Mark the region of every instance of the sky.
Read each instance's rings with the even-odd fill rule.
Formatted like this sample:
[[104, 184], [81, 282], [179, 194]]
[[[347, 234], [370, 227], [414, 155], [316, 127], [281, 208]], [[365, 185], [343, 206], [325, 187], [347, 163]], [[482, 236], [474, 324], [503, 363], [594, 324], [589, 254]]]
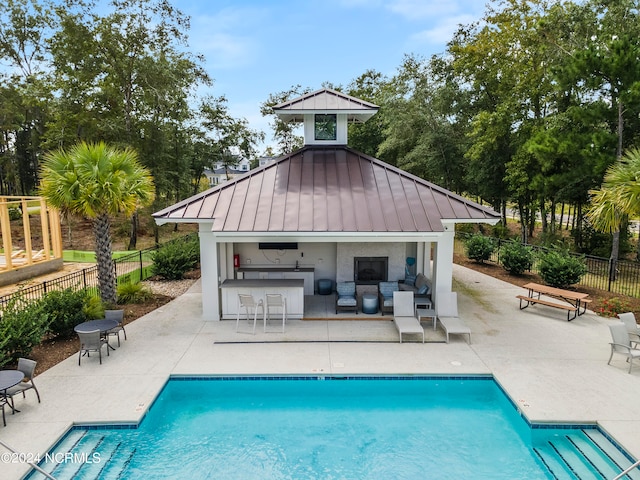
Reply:
[[323, 82], [346, 87], [353, 80], [369, 69], [393, 77], [406, 54], [416, 54], [426, 57], [444, 52], [459, 24], [467, 25], [482, 18], [489, 0], [172, 0], [172, 4], [192, 19], [189, 37], [190, 52], [205, 56], [205, 69], [214, 81], [213, 88], [205, 93], [227, 97], [230, 114], [236, 118], [245, 118], [252, 129], [265, 132], [267, 136], [264, 146], [274, 144], [267, 118], [260, 116], [260, 105], [273, 93], [284, 91], [295, 85], [314, 90], [321, 88]]

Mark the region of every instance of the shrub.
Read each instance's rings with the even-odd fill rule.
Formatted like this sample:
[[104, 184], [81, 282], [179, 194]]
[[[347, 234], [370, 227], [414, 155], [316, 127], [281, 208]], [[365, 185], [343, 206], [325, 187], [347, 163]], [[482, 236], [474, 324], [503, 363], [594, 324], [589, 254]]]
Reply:
[[175, 280], [182, 279], [185, 273], [196, 268], [199, 262], [199, 246], [197, 237], [189, 237], [173, 241], [166, 244], [161, 247], [152, 254], [153, 266], [153, 273], [159, 275], [168, 280]]
[[85, 302], [83, 308], [84, 315], [87, 320], [98, 319], [104, 318], [104, 314], [105, 308], [100, 297], [92, 295], [86, 295]]
[[9, 219], [12, 221], [17, 220], [22, 218], [22, 212], [20, 208], [14, 207], [12, 207], [8, 209], [9, 213]]
[[622, 300], [617, 297], [612, 298], [604, 300], [599, 312], [600, 316], [611, 317], [616, 317], [620, 313], [622, 313], [630, 311], [630, 307], [628, 303]]
[[0, 320], [0, 366], [17, 363], [18, 358], [29, 356], [34, 346], [40, 343], [48, 328], [48, 318], [39, 302], [25, 303], [20, 293], [14, 295], [5, 307]]
[[515, 241], [513, 242], [506, 242], [500, 249], [500, 255], [499, 253], [500, 262], [505, 270], [514, 275], [521, 275], [526, 271], [531, 269], [534, 259], [533, 249]]
[[87, 293], [83, 290], [75, 291], [68, 287], [68, 289], [57, 291], [52, 291], [43, 296], [39, 301], [41, 307], [48, 316], [49, 320], [49, 332], [56, 336], [63, 338], [70, 338], [74, 333], [74, 327], [87, 319], [85, 312], [85, 305], [87, 301]]
[[496, 242], [491, 238], [478, 234], [472, 236], [466, 240], [465, 245], [468, 258], [480, 263], [490, 259], [492, 254], [496, 248]]
[[140, 283], [125, 283], [117, 287], [117, 298], [119, 304], [142, 303], [151, 298], [153, 295], [151, 291]]
[[540, 263], [539, 272], [545, 283], [553, 287], [564, 288], [568, 287], [579, 282], [581, 278], [587, 271], [587, 267], [583, 257], [572, 256], [566, 251], [559, 249], [553, 249], [543, 253], [539, 257]]

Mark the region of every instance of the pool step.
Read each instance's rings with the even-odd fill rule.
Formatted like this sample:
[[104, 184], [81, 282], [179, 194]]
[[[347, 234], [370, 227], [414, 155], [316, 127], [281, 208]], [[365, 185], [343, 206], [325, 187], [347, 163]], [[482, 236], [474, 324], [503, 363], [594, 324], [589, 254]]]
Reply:
[[[77, 480], [86, 479], [118, 479], [123, 478], [126, 469], [134, 455], [136, 449], [125, 445], [119, 439], [113, 438], [98, 431], [91, 431], [73, 430], [48, 455], [57, 462], [41, 462], [40, 467], [48, 473], [57, 479], [73, 479]], [[41, 473], [33, 472], [28, 476], [28, 480], [38, 480], [46, 478]]]
[[[612, 479], [633, 463], [613, 444], [600, 432], [594, 429], [576, 430], [568, 434], [554, 437], [544, 444], [536, 446], [534, 450], [542, 462], [546, 465], [553, 477], [558, 480], [573, 479]], [[636, 468], [628, 474], [627, 479], [640, 479], [640, 470]]]

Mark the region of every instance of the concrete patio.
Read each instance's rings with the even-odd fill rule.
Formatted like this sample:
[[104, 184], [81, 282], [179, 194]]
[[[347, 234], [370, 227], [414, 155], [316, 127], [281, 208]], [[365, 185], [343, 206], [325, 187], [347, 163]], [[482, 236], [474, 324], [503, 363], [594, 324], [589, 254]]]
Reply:
[[[640, 459], [640, 409], [636, 406], [640, 395], [640, 368], [635, 367], [629, 376], [623, 357], [615, 356], [611, 366], [607, 365], [610, 337], [608, 325], [615, 320], [599, 317], [590, 312], [568, 323], [564, 312], [544, 306], [536, 306], [520, 311], [516, 297], [523, 289], [459, 266], [454, 266], [454, 290], [458, 292], [460, 315], [472, 330], [472, 344], [467, 344], [463, 337], [453, 337], [448, 345], [440, 328], [434, 333], [430, 322], [424, 322], [427, 343], [405, 337], [401, 345], [390, 315], [383, 320], [288, 321], [284, 335], [275, 319], [265, 334], [259, 321], [255, 335], [235, 332], [235, 321], [209, 322], [202, 320], [200, 283], [169, 304], [127, 326], [127, 340], [99, 365], [97, 356], [84, 358], [79, 368], [77, 354], [34, 378], [43, 402], [38, 404], [34, 392], [28, 391], [25, 399], [16, 397], [16, 406], [21, 412], [13, 415], [7, 409], [7, 427], [0, 427], [0, 440], [23, 453], [44, 454], [74, 423], [139, 422], [170, 375], [323, 374], [492, 374], [531, 422], [597, 423], [635, 457]], [[28, 465], [0, 462], [0, 479], [19, 479], [29, 470]]]

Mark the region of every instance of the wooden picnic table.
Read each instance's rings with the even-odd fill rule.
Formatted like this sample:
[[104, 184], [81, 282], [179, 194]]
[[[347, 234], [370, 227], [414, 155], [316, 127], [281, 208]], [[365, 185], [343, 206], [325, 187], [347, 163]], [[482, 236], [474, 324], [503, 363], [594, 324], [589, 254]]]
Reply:
[[[516, 297], [520, 299], [520, 309], [524, 309], [531, 304], [537, 303], [556, 308], [567, 310], [567, 320], [570, 321], [585, 313], [587, 304], [591, 301], [587, 298], [589, 294], [557, 288], [535, 283], [527, 283], [522, 287], [528, 290], [528, 296], [519, 295]], [[569, 304], [562, 304], [541, 299], [541, 295], [544, 295], [567, 302]], [[523, 307], [523, 300], [525, 303]]]

